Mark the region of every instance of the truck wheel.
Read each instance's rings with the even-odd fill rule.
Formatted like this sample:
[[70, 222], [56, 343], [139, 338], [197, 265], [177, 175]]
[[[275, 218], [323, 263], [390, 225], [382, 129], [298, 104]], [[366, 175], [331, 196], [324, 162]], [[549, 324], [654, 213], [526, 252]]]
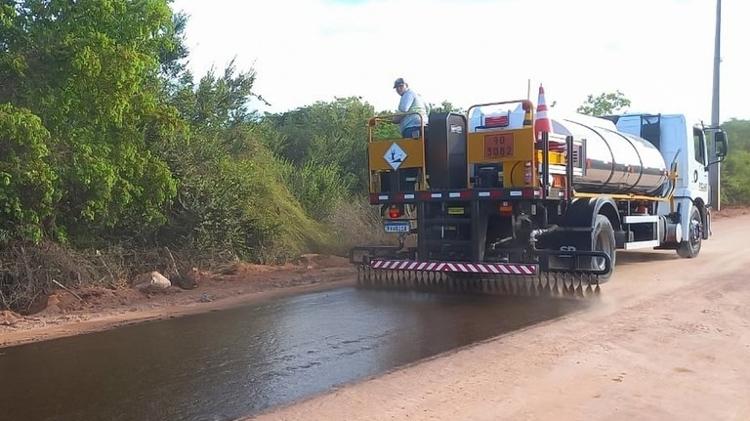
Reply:
[[697, 207], [693, 206], [691, 208], [689, 227], [688, 232], [689, 234], [686, 240], [681, 242], [677, 250], [678, 256], [685, 258], [694, 258], [699, 254], [701, 247], [704, 227], [702, 221], [700, 212]]
[[[611, 264], [609, 270], [606, 274], [599, 275], [600, 280], [605, 281], [609, 279], [613, 273], [616, 257], [616, 246], [614, 232], [613, 228], [609, 220], [606, 216], [600, 214], [596, 216], [594, 227], [592, 234], [592, 251], [603, 252], [607, 254], [610, 258]], [[592, 269], [599, 270], [604, 270], [606, 262], [601, 258], [592, 258]]]

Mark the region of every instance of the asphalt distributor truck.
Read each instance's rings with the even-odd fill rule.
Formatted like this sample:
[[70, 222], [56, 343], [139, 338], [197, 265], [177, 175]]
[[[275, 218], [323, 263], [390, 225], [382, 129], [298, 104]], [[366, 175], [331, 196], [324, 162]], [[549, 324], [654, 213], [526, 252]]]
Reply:
[[[708, 177], [709, 157], [706, 140], [712, 136], [719, 161], [726, 155], [727, 137], [719, 128], [693, 124], [680, 114], [628, 114], [599, 118], [581, 115], [551, 119], [552, 132], [535, 136], [533, 105], [528, 99], [473, 105], [465, 115], [456, 113], [434, 113], [425, 121], [418, 139], [374, 139], [374, 132], [379, 124], [392, 124], [394, 115], [373, 117], [369, 120], [368, 161], [370, 203], [380, 208], [386, 232], [399, 236], [399, 246], [363, 246], [352, 249], [349, 257], [357, 267], [360, 285], [442, 288], [520, 294], [586, 295], [599, 292], [599, 284], [612, 277], [618, 249], [671, 249], [684, 258], [696, 258], [711, 233], [711, 212]], [[510, 111], [497, 113], [487, 112], [498, 108]]]

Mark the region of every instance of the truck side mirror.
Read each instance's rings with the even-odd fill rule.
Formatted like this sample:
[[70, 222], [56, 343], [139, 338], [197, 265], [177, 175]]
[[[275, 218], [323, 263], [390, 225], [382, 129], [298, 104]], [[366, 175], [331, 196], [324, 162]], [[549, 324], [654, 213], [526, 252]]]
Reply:
[[718, 131], [714, 133], [715, 149], [717, 158], [723, 158], [727, 155], [728, 145], [728, 141], [726, 133], [723, 131]]

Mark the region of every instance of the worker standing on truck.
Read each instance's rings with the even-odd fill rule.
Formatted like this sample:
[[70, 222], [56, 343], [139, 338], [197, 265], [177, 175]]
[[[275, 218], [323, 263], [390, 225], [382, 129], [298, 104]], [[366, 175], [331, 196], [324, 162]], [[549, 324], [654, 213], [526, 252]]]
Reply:
[[407, 138], [419, 138], [421, 134], [421, 123], [427, 124], [428, 112], [428, 106], [421, 96], [410, 88], [403, 78], [399, 78], [395, 80], [393, 87], [401, 97], [397, 111], [404, 113], [418, 113], [422, 118], [421, 122], [419, 116], [415, 114], [411, 114], [394, 118], [394, 122], [399, 123], [402, 137]]

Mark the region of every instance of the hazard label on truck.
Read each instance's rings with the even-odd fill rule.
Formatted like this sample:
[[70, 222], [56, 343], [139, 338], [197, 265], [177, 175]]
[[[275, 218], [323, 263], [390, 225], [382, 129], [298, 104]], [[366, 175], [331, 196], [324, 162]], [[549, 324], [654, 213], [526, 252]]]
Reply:
[[407, 156], [406, 152], [400, 147], [395, 143], [393, 143], [383, 156], [386, 161], [393, 170], [397, 170], [402, 164], [405, 160]]
[[485, 136], [484, 141], [484, 159], [497, 159], [501, 158], [512, 157], [514, 152], [514, 139], [512, 133], [507, 133], [503, 134], [494, 134]]

